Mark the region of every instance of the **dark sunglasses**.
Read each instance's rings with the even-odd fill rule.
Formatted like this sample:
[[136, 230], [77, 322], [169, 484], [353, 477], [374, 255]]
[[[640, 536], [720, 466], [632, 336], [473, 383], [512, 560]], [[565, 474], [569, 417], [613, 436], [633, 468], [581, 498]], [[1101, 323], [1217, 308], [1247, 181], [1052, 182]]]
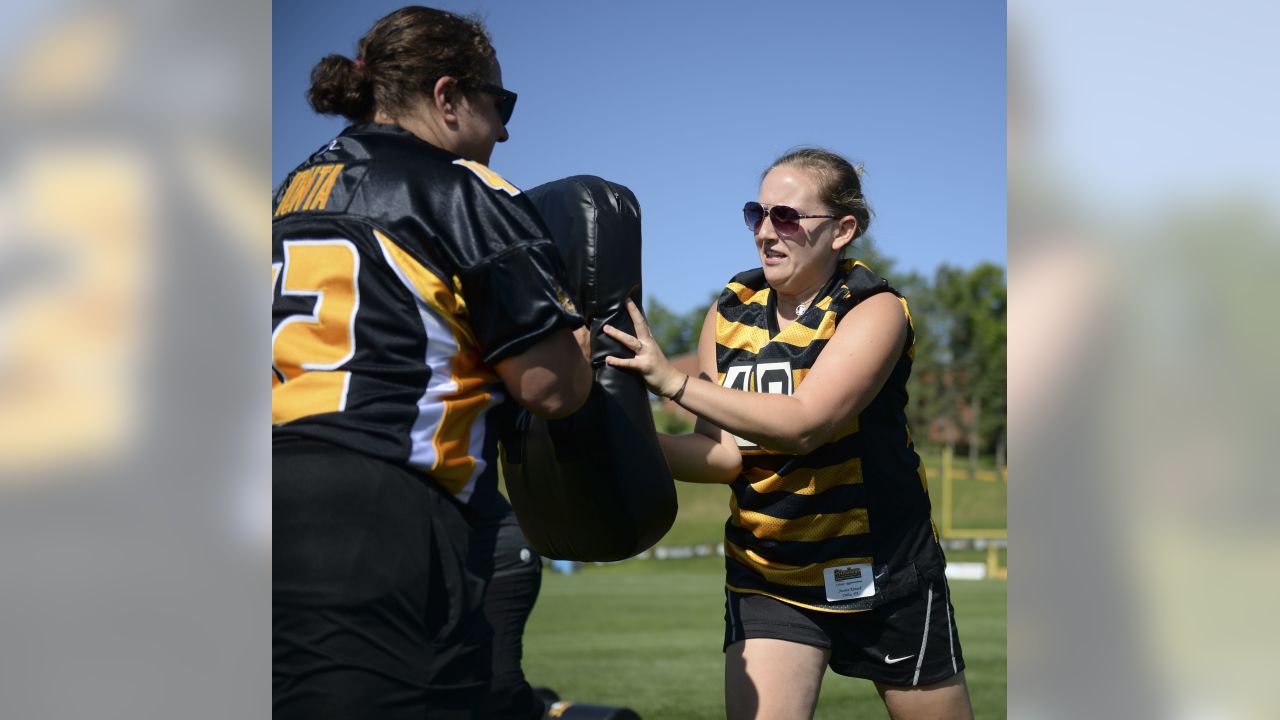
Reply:
[[497, 97], [499, 101], [498, 109], [501, 121], [505, 127], [512, 116], [517, 99], [517, 93], [488, 83], [477, 86], [479, 90]]
[[744, 219], [747, 226], [753, 233], [758, 231], [767, 213], [776, 231], [782, 234], [789, 235], [795, 233], [800, 229], [799, 220], [807, 218], [836, 218], [841, 216], [829, 214], [802, 214], [792, 207], [781, 205], [775, 205], [766, 210], [760, 203], [752, 201], [745, 204], [743, 208]]

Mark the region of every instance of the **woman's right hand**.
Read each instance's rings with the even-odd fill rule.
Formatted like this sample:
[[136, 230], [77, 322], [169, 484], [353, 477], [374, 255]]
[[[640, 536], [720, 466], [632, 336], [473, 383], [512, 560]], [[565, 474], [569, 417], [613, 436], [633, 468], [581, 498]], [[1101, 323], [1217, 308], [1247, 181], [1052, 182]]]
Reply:
[[660, 396], [669, 398], [679, 391], [687, 376], [673, 367], [654, 338], [644, 316], [629, 297], [626, 301], [626, 308], [632, 319], [637, 333], [633, 336], [610, 325], [604, 325], [602, 329], [608, 335], [633, 351], [635, 357], [625, 358], [610, 355], [605, 358], [606, 363], [610, 366], [634, 370], [640, 373], [651, 390]]

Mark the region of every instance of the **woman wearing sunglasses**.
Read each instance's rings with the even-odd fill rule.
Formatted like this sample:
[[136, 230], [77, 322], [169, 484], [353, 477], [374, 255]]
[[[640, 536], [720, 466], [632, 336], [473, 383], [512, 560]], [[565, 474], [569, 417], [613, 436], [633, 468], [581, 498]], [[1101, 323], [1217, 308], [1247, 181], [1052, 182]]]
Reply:
[[316, 112], [346, 117], [352, 124], [294, 170], [277, 191], [273, 209], [273, 709], [275, 718], [537, 718], [545, 709], [520, 672], [520, 632], [538, 591], [540, 559], [520, 551], [525, 544], [497, 487], [495, 419], [509, 396], [541, 417], [563, 417], [584, 403], [592, 384], [583, 320], [568, 297], [562, 260], [532, 202], [486, 166], [496, 143], [504, 142], [516, 95], [502, 88], [501, 69], [487, 32], [475, 19], [425, 7], [405, 7], [380, 19], [359, 42], [354, 58], [331, 54], [314, 66], [308, 99]]
[[763, 175], [759, 197], [743, 208], [762, 266], [734, 276], [708, 313], [699, 343], [700, 377], [691, 379], [669, 364], [635, 305], [628, 306], [638, 331], [636, 338], [609, 326], [605, 331], [635, 351], [634, 358], [609, 357], [608, 363], [641, 372], [652, 391], [675, 401], [699, 417], [694, 434], [660, 437], [673, 475], [684, 481], [728, 483], [732, 491], [726, 533], [726, 705], [729, 718], [812, 717], [825, 669], [873, 681], [893, 718], [967, 718], [972, 716], [941, 550], [932, 525], [923, 468], [914, 450], [904, 411], [914, 338], [906, 301], [865, 265], [841, 257], [871, 221], [857, 170], [836, 153], [802, 148], [778, 159]]

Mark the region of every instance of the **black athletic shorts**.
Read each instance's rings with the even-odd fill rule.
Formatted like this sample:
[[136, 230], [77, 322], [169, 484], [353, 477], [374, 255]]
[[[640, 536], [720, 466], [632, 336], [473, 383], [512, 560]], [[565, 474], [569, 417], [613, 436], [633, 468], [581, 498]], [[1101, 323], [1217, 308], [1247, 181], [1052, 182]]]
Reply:
[[284, 438], [273, 443], [273, 719], [423, 718], [486, 717], [491, 661], [491, 632], [483, 614], [485, 580], [467, 561], [473, 530], [459, 503], [421, 473], [317, 441]]
[[965, 668], [946, 580], [925, 581], [919, 592], [890, 601], [872, 610], [849, 613], [822, 612], [792, 605], [765, 595], [739, 593], [727, 589], [725, 648], [748, 638], [768, 638], [786, 640], [831, 650], [829, 667], [838, 674], [896, 686], [928, 685], [948, 679]]

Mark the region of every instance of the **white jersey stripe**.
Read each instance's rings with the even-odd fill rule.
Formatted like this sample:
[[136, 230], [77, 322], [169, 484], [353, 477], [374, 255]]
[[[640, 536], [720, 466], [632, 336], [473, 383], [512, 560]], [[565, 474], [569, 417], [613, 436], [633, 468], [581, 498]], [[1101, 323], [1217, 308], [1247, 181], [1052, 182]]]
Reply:
[[927, 596], [926, 605], [926, 612], [922, 640], [912, 681], [913, 686], [918, 685], [919, 678], [926, 650], [929, 630], [932, 600], [933, 590], [932, 583], [930, 583]]
[[410, 432], [411, 446], [409, 465], [428, 472], [437, 468], [443, 459], [436, 455], [435, 439], [443, 418], [445, 407], [442, 396], [459, 391], [452, 373], [452, 359], [458, 350], [457, 344], [447, 324], [441, 321], [432, 310], [420, 301], [418, 307], [428, 341], [423, 363], [432, 371], [424, 392], [417, 402], [419, 414]]
[[[417, 469], [430, 473], [459, 459], [454, 457], [440, 457], [440, 436], [443, 429], [447, 407], [445, 399], [458, 393], [460, 388], [455, 372], [455, 363], [461, 352], [463, 344], [449, 318], [423, 296], [423, 290], [405, 268], [398, 262], [392, 241], [381, 233], [375, 232], [384, 256], [398, 278], [414, 298], [427, 342], [423, 362], [431, 373], [423, 393], [417, 400], [418, 415], [410, 432], [410, 453], [408, 464]], [[471, 421], [462, 445], [475, 464], [462, 487], [455, 490], [457, 478], [447, 484], [457, 499], [463, 502], [469, 501], [478, 479], [488, 467], [485, 460], [486, 418], [488, 411], [505, 400], [503, 389], [495, 382], [475, 389], [475, 393], [488, 393], [488, 399]], [[434, 276], [417, 279], [424, 282], [441, 282]], [[449, 432], [463, 429], [450, 427]]]
[[947, 616], [948, 638], [952, 664], [953, 668], [953, 673], [958, 672], [955, 655], [954, 638], [954, 633], [952, 625], [952, 613], [949, 598], [949, 585], [944, 578], [943, 585], [944, 583], [945, 602], [944, 609]]
[[379, 237], [379, 245], [388, 264], [401, 282], [414, 298], [427, 340], [424, 362], [430, 369], [431, 373], [425, 392], [417, 399], [418, 415], [410, 432], [410, 448], [409, 465], [428, 472], [438, 464], [433, 439], [443, 415], [444, 405], [440, 398], [441, 393], [458, 390], [450, 371], [451, 358], [457, 350], [457, 344], [446, 324], [440, 321], [422, 299], [415, 286], [388, 250], [386, 239]]

